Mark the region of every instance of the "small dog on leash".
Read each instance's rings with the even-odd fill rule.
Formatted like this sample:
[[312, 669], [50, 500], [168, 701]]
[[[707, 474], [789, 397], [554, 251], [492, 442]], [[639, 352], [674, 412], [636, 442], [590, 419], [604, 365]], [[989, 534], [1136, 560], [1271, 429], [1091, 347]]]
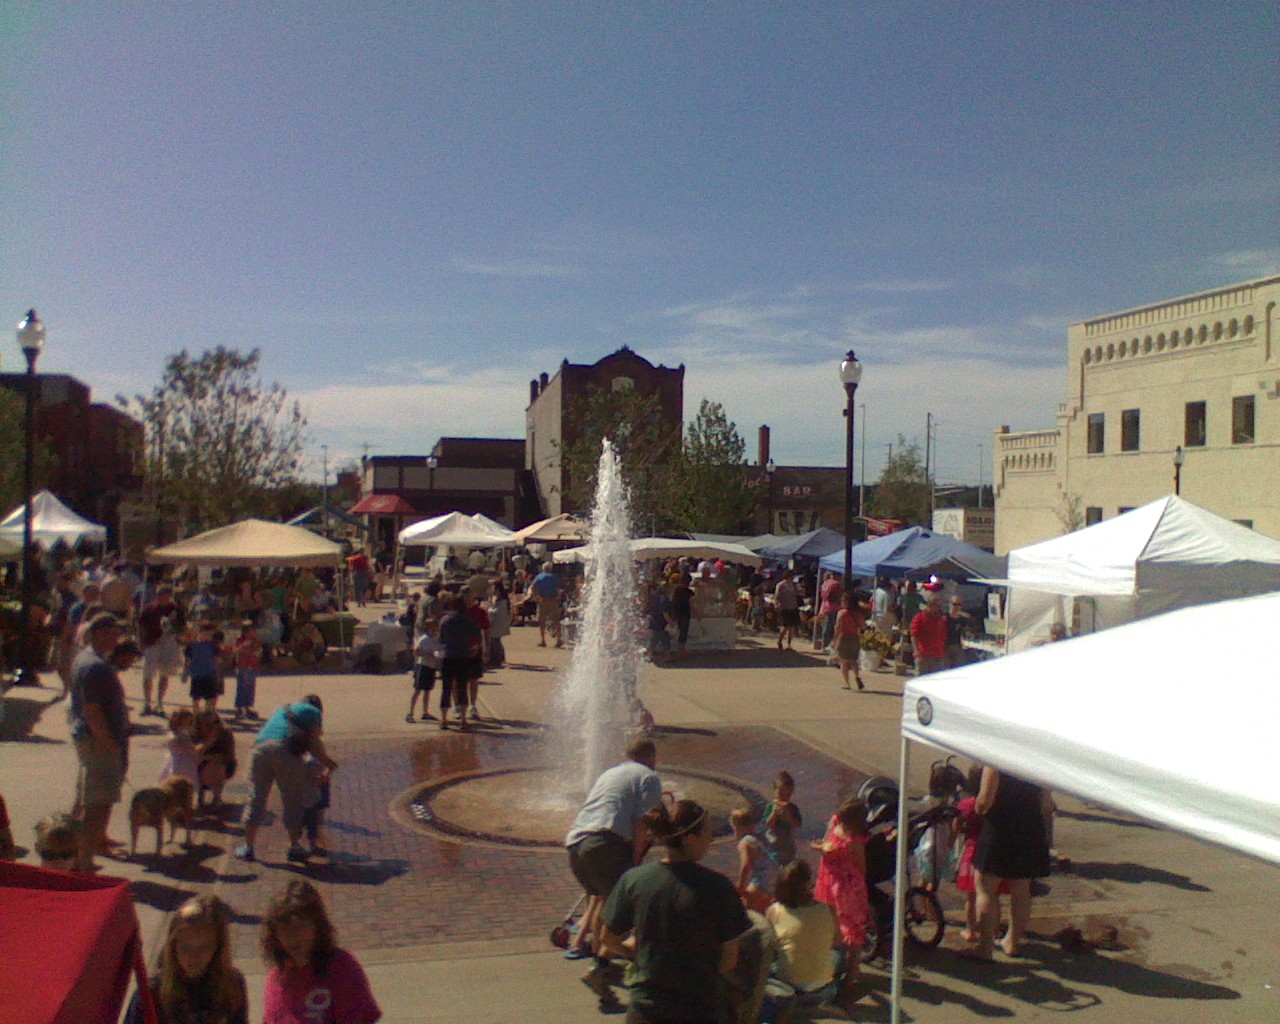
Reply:
[[131, 800], [129, 816], [131, 830], [130, 855], [135, 857], [139, 830], [144, 827], [152, 827], [157, 831], [156, 855], [160, 855], [164, 841], [163, 832], [166, 821], [170, 826], [170, 842], [176, 840], [176, 833], [180, 825], [186, 829], [186, 844], [190, 845], [192, 838], [191, 834], [194, 815], [194, 788], [189, 780], [180, 776], [171, 776], [158, 786], [145, 788], [137, 791]]

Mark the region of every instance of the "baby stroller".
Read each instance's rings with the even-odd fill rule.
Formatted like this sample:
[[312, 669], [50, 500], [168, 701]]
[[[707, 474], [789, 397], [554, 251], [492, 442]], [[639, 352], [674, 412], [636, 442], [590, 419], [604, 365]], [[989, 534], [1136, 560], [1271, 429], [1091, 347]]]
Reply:
[[[869, 836], [866, 848], [866, 878], [869, 912], [862, 959], [886, 958], [891, 954], [893, 918], [893, 885], [896, 867], [898, 787], [894, 780], [879, 776], [866, 780], [857, 795], [867, 803]], [[907, 836], [908, 852], [903, 921], [906, 937], [917, 946], [930, 947], [940, 944], [945, 930], [945, 916], [932, 884], [919, 876], [914, 855], [926, 836], [949, 835], [952, 820], [959, 815], [955, 806], [948, 801], [909, 816]]]

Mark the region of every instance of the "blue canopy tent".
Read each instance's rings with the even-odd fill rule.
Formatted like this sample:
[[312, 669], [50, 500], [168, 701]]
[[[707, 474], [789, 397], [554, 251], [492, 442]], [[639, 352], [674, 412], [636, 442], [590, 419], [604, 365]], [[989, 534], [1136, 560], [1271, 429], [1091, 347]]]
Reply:
[[[972, 578], [1000, 578], [1004, 575], [1005, 560], [965, 542], [918, 527], [913, 527], [858, 544], [851, 547], [852, 575], [856, 578], [919, 578], [934, 575], [943, 578], [960, 580]], [[822, 569], [842, 573], [844, 568], [844, 551], [838, 549], [818, 560]]]
[[755, 550], [768, 561], [786, 562], [796, 558], [819, 559], [833, 552], [843, 552], [844, 535], [825, 527], [821, 527], [815, 530], [792, 537], [784, 538], [776, 538], [767, 546]]

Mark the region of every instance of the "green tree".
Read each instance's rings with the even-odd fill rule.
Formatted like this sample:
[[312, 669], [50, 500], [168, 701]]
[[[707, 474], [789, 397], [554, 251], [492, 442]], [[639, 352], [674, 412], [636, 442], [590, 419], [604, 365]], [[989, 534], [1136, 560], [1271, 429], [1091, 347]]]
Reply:
[[917, 443], [907, 441], [904, 435], [899, 434], [896, 443], [874, 492], [869, 509], [871, 516], [904, 520], [907, 524], [928, 523], [930, 508], [930, 481]]
[[1066, 534], [1077, 531], [1085, 525], [1085, 516], [1082, 496], [1064, 491], [1055, 510], [1055, 515], [1062, 527], [1062, 532]]
[[703, 398], [696, 418], [688, 424], [681, 452], [672, 469], [669, 510], [671, 523], [679, 530], [732, 534], [739, 532], [755, 511], [756, 499], [744, 470], [746, 445], [720, 404]]
[[274, 493], [294, 481], [306, 436], [307, 422], [298, 403], [277, 383], [264, 384], [259, 377], [260, 351], [241, 352], [220, 346], [194, 358], [184, 349], [168, 358], [161, 381], [150, 394], [118, 399], [121, 405], [139, 414], [144, 425], [146, 477], [160, 518], [179, 522], [185, 531], [195, 532], [227, 524], [250, 515], [271, 516], [274, 511]]
[[680, 425], [664, 419], [658, 394], [629, 388], [614, 390], [589, 385], [583, 403], [571, 418], [576, 427], [571, 442], [558, 445], [560, 466], [565, 472], [564, 509], [580, 513], [589, 512], [594, 496], [602, 439], [609, 438], [617, 450], [624, 480], [629, 490], [633, 528], [636, 533], [659, 532], [667, 526], [664, 496], [669, 489], [671, 465], [680, 448]]
[[[25, 394], [0, 387], [0, 518], [25, 500]], [[47, 487], [57, 467], [57, 459], [40, 438], [38, 432], [35, 439], [33, 493]]]

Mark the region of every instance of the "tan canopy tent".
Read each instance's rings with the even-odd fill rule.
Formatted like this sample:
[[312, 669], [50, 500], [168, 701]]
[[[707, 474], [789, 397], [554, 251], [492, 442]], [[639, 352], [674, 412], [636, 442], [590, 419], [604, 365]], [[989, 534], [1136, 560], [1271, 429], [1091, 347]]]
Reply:
[[339, 546], [304, 528], [256, 519], [248, 519], [150, 551], [146, 559], [152, 563], [258, 567], [286, 566], [305, 567], [331, 567], [339, 564], [342, 552]]
[[590, 522], [570, 514], [564, 513], [529, 525], [515, 532], [516, 543], [526, 544], [537, 543], [580, 542], [587, 540], [590, 535]]

